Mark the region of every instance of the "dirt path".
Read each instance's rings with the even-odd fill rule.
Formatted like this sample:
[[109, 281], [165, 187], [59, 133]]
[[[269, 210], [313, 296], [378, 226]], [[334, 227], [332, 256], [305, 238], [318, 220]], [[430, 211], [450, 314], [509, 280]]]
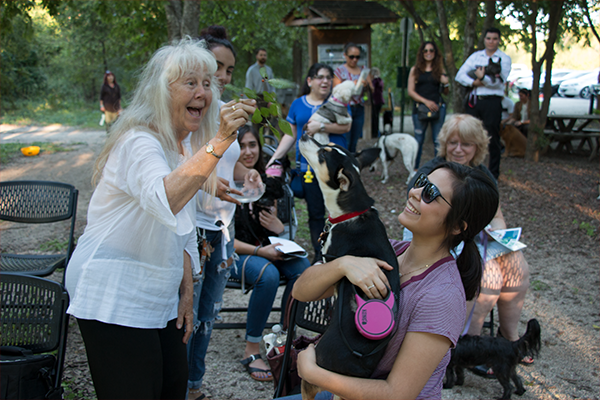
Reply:
[[[589, 162], [585, 156], [549, 153], [536, 164], [519, 159], [502, 159], [500, 185], [502, 207], [509, 226], [523, 226], [522, 241], [529, 246], [523, 251], [531, 269], [531, 287], [527, 295], [519, 329], [523, 334], [527, 320], [535, 317], [541, 322], [543, 345], [541, 355], [531, 367], [519, 366], [519, 373], [525, 382], [526, 392], [522, 399], [598, 399], [600, 395], [599, 373], [600, 353], [599, 247], [600, 213], [597, 200], [599, 179], [598, 160]], [[17, 157], [10, 163], [1, 165], [0, 180], [31, 179], [56, 180], [74, 184], [79, 190], [76, 236], [81, 235], [85, 226], [87, 207], [92, 191], [90, 180], [93, 164], [103, 145], [104, 131], [80, 131], [69, 128], [16, 128], [3, 125], [0, 129], [0, 142], [58, 141], [71, 146], [73, 151], [29, 157]], [[216, 330], [208, 352], [205, 390], [216, 399], [270, 399], [273, 394], [273, 384], [252, 381], [238, 362], [242, 357], [244, 330]], [[378, 174], [364, 171], [363, 179], [392, 238], [401, 238], [401, 228], [396, 218], [401, 209], [406, 177], [406, 172], [400, 162], [391, 167], [390, 180], [385, 186], [380, 183]], [[76, 324], [71, 324], [65, 373], [66, 398], [79, 399], [95, 398], [83, 346]], [[40, 244], [56, 236], [43, 236], [38, 229], [18, 229], [6, 223], [0, 223], [0, 244], [3, 251], [16, 248], [37, 252]], [[501, 388], [496, 381], [484, 379], [467, 373], [465, 386], [443, 391], [444, 399], [490, 399], [500, 396]], [[246, 304], [249, 298], [238, 292], [228, 290], [225, 296], [225, 305]], [[426, 145], [423, 160], [433, 157], [431, 145]], [[307, 249], [309, 243], [300, 243]]]

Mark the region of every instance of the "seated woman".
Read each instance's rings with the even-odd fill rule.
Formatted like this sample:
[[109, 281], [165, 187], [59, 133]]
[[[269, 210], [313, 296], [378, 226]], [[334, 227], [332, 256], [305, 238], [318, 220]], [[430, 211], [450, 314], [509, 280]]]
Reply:
[[[267, 236], [263, 236], [258, 233], [258, 240], [250, 243], [239, 240], [238, 236], [248, 229], [242, 216], [242, 206], [237, 206], [235, 219], [236, 229], [235, 250], [240, 257], [236, 268], [232, 269], [231, 276], [241, 280], [243, 276], [246, 283], [253, 286], [248, 308], [246, 331], [246, 345], [242, 362], [252, 379], [260, 381], [269, 381], [273, 380], [272, 374], [265, 363], [260, 357], [260, 341], [278, 289], [281, 274], [289, 281], [283, 295], [281, 309], [285, 310], [286, 301], [296, 280], [309, 265], [308, 258], [293, 258], [285, 261], [282, 253], [277, 250], [278, 243], [270, 244]], [[238, 138], [241, 149], [239, 161], [247, 168], [254, 168], [260, 173], [265, 182], [264, 161], [262, 157], [262, 147], [258, 134], [245, 126], [240, 131]], [[260, 211], [260, 223], [265, 230], [271, 232], [273, 236], [289, 237], [284, 225], [277, 217], [277, 202], [276, 200], [269, 211]]]
[[[303, 379], [343, 398], [380, 399], [441, 398], [442, 383], [451, 353], [460, 335], [466, 314], [466, 301], [474, 297], [479, 288], [481, 273], [480, 258], [473, 239], [491, 220], [498, 206], [498, 193], [493, 181], [481, 171], [452, 163], [441, 165], [427, 176], [422, 174], [411, 189], [404, 211], [398, 217], [399, 222], [414, 232], [413, 242], [391, 241], [398, 257], [401, 286], [399, 312], [396, 321], [397, 331], [385, 350], [384, 354], [370, 380], [340, 375], [317, 366], [315, 349], [313, 345], [298, 354], [298, 371]], [[335, 283], [344, 277], [363, 290], [369, 298], [381, 298], [387, 295], [387, 280], [381, 269], [392, 269], [387, 263], [376, 259], [344, 256], [327, 263], [315, 265], [306, 270], [294, 285], [293, 297], [301, 301], [312, 301], [333, 295]], [[467, 244], [456, 261], [449, 252], [462, 241]], [[476, 207], [477, 213], [470, 212]]]
[[[490, 259], [490, 248], [483, 245], [477, 238], [482, 256], [488, 252], [483, 274], [481, 288], [467, 333], [471, 335], [480, 335], [484, 320], [497, 302], [498, 307], [499, 323], [498, 335], [513, 341], [518, 339], [518, 325], [526, 293], [529, 286], [529, 267], [521, 251], [507, 253], [496, 258]], [[445, 161], [451, 161], [480, 170], [492, 177], [491, 172], [482, 164], [487, 155], [489, 138], [481, 121], [471, 116], [464, 114], [456, 114], [445, 123], [438, 137], [439, 145], [438, 156], [420, 168], [416, 176], [420, 173], [428, 173]], [[507, 228], [500, 206], [490, 224], [492, 230], [505, 229]], [[521, 362], [531, 364], [534, 360], [528, 357]], [[476, 372], [486, 374], [486, 369], [478, 368]], [[493, 241], [488, 245], [494, 245]]]
[[515, 126], [527, 137], [528, 132], [528, 128], [530, 121], [530, 111], [531, 105], [530, 101], [531, 91], [527, 89], [521, 88], [518, 93], [519, 97], [519, 101], [515, 104], [514, 109], [509, 119], [503, 122], [506, 124], [511, 124]]

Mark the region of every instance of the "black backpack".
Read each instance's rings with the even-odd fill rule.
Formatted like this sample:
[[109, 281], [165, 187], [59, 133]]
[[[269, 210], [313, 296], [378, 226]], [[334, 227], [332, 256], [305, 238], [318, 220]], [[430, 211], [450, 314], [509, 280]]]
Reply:
[[58, 390], [53, 388], [53, 378], [55, 374], [56, 358], [53, 354], [34, 354], [29, 350], [18, 347], [8, 346], [2, 346], [0, 349], [0, 399], [62, 399], [62, 389]]

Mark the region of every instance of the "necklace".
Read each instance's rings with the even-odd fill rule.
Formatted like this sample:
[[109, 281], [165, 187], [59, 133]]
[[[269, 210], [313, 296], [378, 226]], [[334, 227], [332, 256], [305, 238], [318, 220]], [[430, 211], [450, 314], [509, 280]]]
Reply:
[[[430, 266], [431, 265], [427, 264], [425, 266], [411, 271], [404, 274], [403, 275], [400, 271], [399, 274], [400, 278], [402, 278], [404, 276], [409, 275], [416, 272], [429, 268]], [[406, 255], [405, 255], [402, 262], [402, 267], [403, 267], [406, 257]]]

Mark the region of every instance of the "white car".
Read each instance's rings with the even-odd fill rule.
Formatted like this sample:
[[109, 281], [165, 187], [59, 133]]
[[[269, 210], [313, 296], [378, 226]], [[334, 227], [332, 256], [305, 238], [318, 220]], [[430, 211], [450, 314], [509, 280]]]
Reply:
[[586, 99], [590, 98], [591, 92], [591, 85], [598, 83], [598, 76], [600, 69], [595, 69], [585, 74], [573, 79], [569, 79], [562, 82], [559, 87], [558, 92], [560, 96], [567, 97], [573, 97], [578, 96]]

